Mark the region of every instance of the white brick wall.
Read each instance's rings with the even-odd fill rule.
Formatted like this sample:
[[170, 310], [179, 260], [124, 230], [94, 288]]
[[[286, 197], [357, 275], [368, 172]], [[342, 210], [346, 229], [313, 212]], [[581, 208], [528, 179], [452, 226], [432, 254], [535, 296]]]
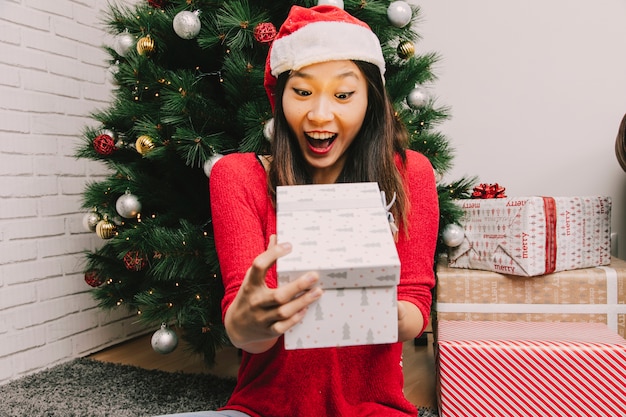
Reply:
[[107, 6], [108, 0], [0, 0], [0, 384], [92, 352], [145, 332], [125, 310], [108, 312], [98, 309], [83, 279], [83, 250], [94, 248], [102, 242], [95, 234], [86, 232], [82, 225], [83, 212], [80, 208], [81, 195], [87, 180], [102, 177], [106, 172], [102, 165], [92, 161], [78, 160], [73, 156], [84, 127], [97, 123], [88, 117], [90, 111], [107, 106], [111, 96], [111, 86], [106, 82], [107, 56], [100, 46], [111, 42], [101, 24], [102, 12]]

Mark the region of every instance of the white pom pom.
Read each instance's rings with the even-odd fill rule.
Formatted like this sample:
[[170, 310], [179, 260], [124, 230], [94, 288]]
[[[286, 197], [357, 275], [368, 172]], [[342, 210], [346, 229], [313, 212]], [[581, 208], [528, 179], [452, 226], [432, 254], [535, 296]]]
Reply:
[[273, 140], [274, 134], [274, 119], [272, 118], [265, 122], [263, 132], [264, 136], [267, 140], [271, 142]]
[[223, 155], [218, 153], [216, 153], [210, 157], [205, 163], [203, 167], [205, 175], [210, 178], [210, 174], [214, 165]]
[[339, 8], [344, 9], [344, 1], [342, 0], [318, 0], [317, 6], [318, 5], [330, 5], [335, 6]]

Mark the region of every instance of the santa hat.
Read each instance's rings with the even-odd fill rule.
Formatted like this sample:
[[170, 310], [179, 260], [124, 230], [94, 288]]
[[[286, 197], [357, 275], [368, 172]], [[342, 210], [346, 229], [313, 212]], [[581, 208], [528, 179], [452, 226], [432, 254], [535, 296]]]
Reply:
[[300, 69], [308, 65], [323, 62], [338, 60], [358, 60], [368, 62], [378, 66], [383, 78], [385, 70], [385, 62], [379, 40], [367, 24], [357, 19], [342, 9], [331, 5], [322, 5], [309, 8], [305, 8], [298, 6], [293, 6], [273, 42], [267, 58], [264, 83], [272, 108], [274, 108], [274, 89], [278, 75], [286, 71]]

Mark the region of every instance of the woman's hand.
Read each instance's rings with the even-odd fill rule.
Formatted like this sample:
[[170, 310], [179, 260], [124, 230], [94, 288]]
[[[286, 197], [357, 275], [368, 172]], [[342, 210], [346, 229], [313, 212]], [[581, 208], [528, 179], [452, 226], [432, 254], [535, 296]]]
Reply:
[[322, 289], [315, 285], [319, 278], [316, 273], [310, 272], [287, 284], [275, 289], [268, 288], [265, 281], [267, 272], [278, 258], [291, 252], [291, 245], [287, 243], [277, 244], [275, 235], [271, 235], [267, 250], [256, 257], [248, 270], [235, 298], [225, 314], [225, 327], [232, 343], [237, 347], [252, 353], [260, 353], [266, 351], [275, 344], [278, 338], [303, 318], [308, 306], [322, 295]]
[[402, 342], [413, 339], [421, 333], [424, 326], [424, 319], [420, 310], [414, 304], [407, 301], [398, 301], [398, 340]]

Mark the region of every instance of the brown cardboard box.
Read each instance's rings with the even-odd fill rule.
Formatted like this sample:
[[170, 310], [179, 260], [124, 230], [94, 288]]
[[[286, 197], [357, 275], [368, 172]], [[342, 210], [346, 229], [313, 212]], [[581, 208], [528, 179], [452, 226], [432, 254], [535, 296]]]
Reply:
[[452, 268], [446, 266], [445, 262], [440, 262], [437, 268], [437, 284], [435, 296], [434, 313], [438, 320], [482, 321], [574, 322], [595, 322], [607, 324], [609, 328], [626, 338], [626, 261], [613, 257], [609, 265], [582, 269], [564, 271], [540, 276], [528, 277], [502, 274], [488, 271]]

